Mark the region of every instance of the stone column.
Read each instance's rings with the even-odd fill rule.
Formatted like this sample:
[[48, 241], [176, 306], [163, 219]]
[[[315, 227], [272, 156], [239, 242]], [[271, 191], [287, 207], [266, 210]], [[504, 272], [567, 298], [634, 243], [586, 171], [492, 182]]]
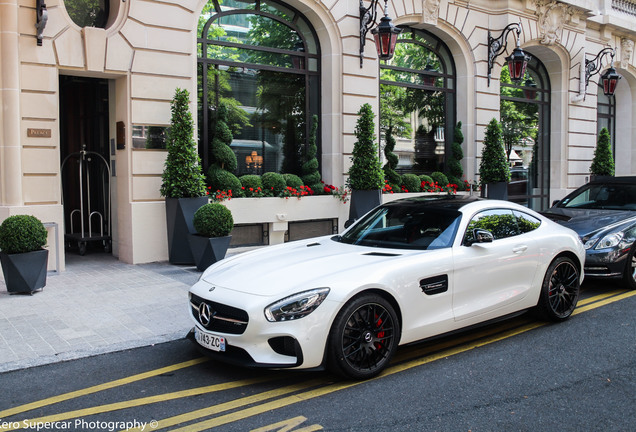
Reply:
[[19, 42], [18, 21], [18, 0], [0, 0], [0, 59], [0, 104], [2, 108], [0, 116], [0, 207], [22, 205], [21, 145], [20, 134], [20, 83], [18, 46]]

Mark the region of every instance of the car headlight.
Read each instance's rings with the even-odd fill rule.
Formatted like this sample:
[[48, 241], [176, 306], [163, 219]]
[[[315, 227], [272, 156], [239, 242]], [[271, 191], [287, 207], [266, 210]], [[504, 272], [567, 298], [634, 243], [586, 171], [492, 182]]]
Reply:
[[293, 295], [280, 300], [266, 307], [264, 311], [266, 319], [271, 322], [284, 321], [299, 319], [310, 314], [323, 302], [330, 290], [329, 288], [318, 288]]
[[602, 249], [615, 247], [619, 244], [623, 237], [623, 233], [615, 233], [609, 234], [605, 236], [596, 244], [595, 249]]

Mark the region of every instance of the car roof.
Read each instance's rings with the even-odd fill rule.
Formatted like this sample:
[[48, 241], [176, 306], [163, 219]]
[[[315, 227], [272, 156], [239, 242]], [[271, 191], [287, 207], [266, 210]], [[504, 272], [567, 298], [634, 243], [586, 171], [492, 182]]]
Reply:
[[616, 184], [636, 184], [636, 176], [593, 176], [588, 184], [609, 184], [607, 183]]
[[466, 195], [448, 195], [446, 196], [422, 196], [403, 198], [385, 204], [385, 206], [393, 206], [416, 205], [419, 207], [424, 206], [428, 208], [452, 210], [458, 211], [461, 208], [471, 203], [479, 201], [487, 201], [476, 196]]

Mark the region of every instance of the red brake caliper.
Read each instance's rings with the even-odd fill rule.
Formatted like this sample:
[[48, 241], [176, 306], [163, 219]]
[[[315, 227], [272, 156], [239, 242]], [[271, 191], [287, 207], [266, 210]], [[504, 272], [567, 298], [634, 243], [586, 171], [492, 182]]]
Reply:
[[[377, 321], [377, 327], [375, 328], [381, 328], [383, 322], [376, 314], [375, 317]], [[383, 331], [379, 331], [381, 332], [377, 332], [377, 338], [380, 339], [384, 338], [385, 332]], [[375, 346], [376, 344], [376, 349], [381, 349], [382, 345], [382, 343], [378, 341], [376, 341]]]

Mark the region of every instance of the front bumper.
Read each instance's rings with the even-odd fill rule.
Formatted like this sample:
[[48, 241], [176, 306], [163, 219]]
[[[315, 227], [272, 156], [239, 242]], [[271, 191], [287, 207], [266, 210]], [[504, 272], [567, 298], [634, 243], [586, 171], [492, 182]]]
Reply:
[[[338, 310], [339, 303], [326, 299], [313, 313], [300, 319], [280, 322], [268, 322], [263, 312], [265, 307], [280, 299], [243, 293], [217, 286], [210, 292], [211, 284], [201, 280], [191, 288], [190, 315], [197, 329], [225, 338], [225, 352], [216, 352], [200, 345], [194, 338], [194, 328], [187, 336], [192, 340], [205, 355], [220, 361], [249, 367], [313, 369], [323, 367], [324, 353], [331, 324]], [[205, 327], [199, 319], [198, 306], [200, 301], [204, 301], [214, 309], [226, 319], [236, 319], [243, 311], [248, 319], [240, 319], [241, 323], [228, 327], [215, 327], [212, 322]]]
[[630, 247], [618, 249], [604, 249], [598, 250], [590, 249], [586, 251], [586, 258], [584, 267], [585, 277], [596, 278], [620, 278], [624, 273], [627, 262], [627, 258]]

